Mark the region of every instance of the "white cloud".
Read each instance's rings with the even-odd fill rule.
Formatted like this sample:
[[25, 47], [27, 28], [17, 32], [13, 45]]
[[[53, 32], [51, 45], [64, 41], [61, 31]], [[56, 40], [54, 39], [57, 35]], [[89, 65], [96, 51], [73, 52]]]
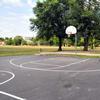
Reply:
[[18, 14], [15, 12], [9, 11], [8, 14], [10, 16], [16, 16]]
[[29, 20], [31, 18], [35, 18], [37, 17], [33, 14], [27, 14], [29, 15], [24, 14], [23, 17], [25, 20]]
[[[4, 33], [2, 34], [0, 34], [0, 38], [1, 36], [4, 37], [13, 37], [17, 35], [26, 36], [34, 36], [32, 35], [36, 36], [36, 33], [33, 33], [30, 29], [30, 23], [29, 19], [33, 17], [34, 19], [35, 17], [35, 15], [29, 10], [32, 10], [32, 6], [33, 8], [36, 4], [34, 0], [33, 1], [31, 0], [0, 0], [0, 4], [2, 8], [3, 5], [4, 9], [6, 6], [7, 10], [7, 12], [6, 10], [4, 16], [1, 12], [0, 19], [0, 33]], [[21, 13], [18, 12], [20, 11], [16, 12], [18, 11], [13, 11], [12, 8], [15, 7], [21, 7], [20, 10], [21, 8]]]
[[31, 0], [27, 0], [27, 4], [31, 7], [32, 7], [32, 8], [36, 6], [36, 2], [34, 2]]
[[2, 6], [2, 3], [0, 1], [0, 6]]
[[23, 5], [21, 1], [22, 0], [2, 0], [1, 2], [2, 6], [4, 4], [11, 6], [22, 6]]
[[26, 36], [33, 36], [34, 35], [35, 37], [36, 33], [33, 33], [30, 29], [30, 23], [29, 19], [34, 15], [32, 14], [21, 14], [10, 12], [9, 11], [9, 15], [4, 17], [5, 16], [0, 16], [0, 20], [1, 18], [0, 23], [0, 33], [2, 33], [0, 36], [1, 37], [13, 37], [17, 35]]

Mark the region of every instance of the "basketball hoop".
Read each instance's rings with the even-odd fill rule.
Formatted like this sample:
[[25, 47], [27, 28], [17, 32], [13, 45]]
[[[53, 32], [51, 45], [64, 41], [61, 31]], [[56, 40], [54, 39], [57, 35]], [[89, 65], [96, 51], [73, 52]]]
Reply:
[[69, 38], [71, 34], [68, 34], [68, 36]]
[[68, 26], [66, 29], [66, 34], [76, 34], [77, 32], [77, 31], [76, 27], [72, 26]]
[[75, 36], [75, 48], [77, 52], [77, 33], [76, 35], [77, 31], [76, 27], [72, 26], [68, 26], [65, 31], [69, 38], [71, 34], [74, 34]]
[[66, 33], [68, 36], [69, 38], [71, 34], [76, 34], [77, 32], [76, 28], [73, 26], [68, 26], [66, 29]]
[[71, 33], [66, 35], [68, 35], [69, 38], [71, 35]]

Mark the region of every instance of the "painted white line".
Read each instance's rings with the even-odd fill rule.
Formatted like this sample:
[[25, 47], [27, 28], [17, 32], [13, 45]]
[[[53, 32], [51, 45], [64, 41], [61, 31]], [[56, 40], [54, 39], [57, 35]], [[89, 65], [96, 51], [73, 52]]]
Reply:
[[58, 67], [50, 68], [48, 69], [59, 69], [67, 67], [78, 64], [84, 62], [85, 62], [90, 59], [84, 59], [86, 60], [77, 61], [79, 62], [70, 63], [70, 64]]
[[22, 65], [18, 67], [20, 67], [21, 68], [31, 70], [39, 71], [52, 72], [61, 72], [74, 73], [78, 73], [76, 74], [82, 73], [95, 72], [100, 72], [100, 69], [94, 70], [56, 70], [46, 69], [36, 68], [32, 68], [26, 67]]
[[15, 74], [11, 72], [7, 71], [0, 70], [0, 72], [8, 73], [12, 75], [12, 77], [7, 80], [3, 82], [0, 82], [0, 85], [4, 84], [12, 80], [15, 76]]
[[31, 68], [23, 66], [24, 64], [28, 64], [26, 63], [24, 63], [20, 65], [13, 64], [15, 63], [12, 62], [16, 59], [11, 59], [9, 62], [10, 64], [16, 67], [19, 67], [25, 69], [38, 71], [51, 72], [61, 72], [74, 73], [72, 72], [77, 73], [79, 73], [77, 72], [82, 73], [95, 72], [100, 72], [100, 69], [94, 70], [59, 70], [47, 69], [33, 68]]
[[[44, 71], [42, 70], [47, 71], [52, 71], [50, 70], [57, 71], [61, 71], [59, 70], [55, 70], [53, 69], [58, 69], [71, 66], [77, 64], [84, 62], [90, 59], [86, 59], [84, 60], [83, 60], [76, 62], [63, 66], [56, 67], [52, 68], [40, 69], [39, 70]], [[20, 64], [20, 68], [27, 68], [23, 66], [23, 65], [27, 64], [27, 62], [25, 63]], [[39, 69], [37, 68], [28, 68], [31, 69], [37, 70]]]
[[[41, 61], [43, 61], [52, 60], [56, 58], [57, 57], [53, 58], [47, 58], [40, 60], [31, 61], [23, 63], [24, 64], [33, 63], [37, 63]], [[21, 66], [14, 63], [12, 62], [19, 59], [11, 59], [9, 62], [10, 64], [14, 66], [18, 67]], [[21, 59], [23, 58], [18, 58]], [[59, 65], [54, 65], [57, 66]]]
[[[16, 60], [16, 59], [11, 59], [9, 62], [12, 65], [18, 67], [20, 66], [14, 63], [13, 63], [14, 60]], [[17, 60], [19, 60], [17, 59]]]
[[37, 62], [43, 61], [52, 60], [56, 58], [48, 58], [40, 60], [26, 62], [19, 65], [14, 64], [13, 61], [17, 59], [14, 59], [10, 60], [10, 64], [15, 65], [13, 66], [20, 67], [18, 66], [22, 67], [20, 66], [31, 63], [43, 65], [47, 65], [56, 66], [58, 67], [49, 68], [45, 68], [48, 69], [52, 70], [57, 69], [61, 69], [62, 68], [71, 66], [77, 64], [84, 62], [88, 60], [90, 59], [88, 59], [82, 60], [77, 62], [71, 63], [67, 65], [62, 66], [58, 65], [53, 64], [55, 65], [51, 64], [47, 64], [39, 63]]
[[0, 94], [2, 94], [13, 98], [19, 100], [27, 100], [25, 99], [14, 95], [1, 91], [0, 90]]

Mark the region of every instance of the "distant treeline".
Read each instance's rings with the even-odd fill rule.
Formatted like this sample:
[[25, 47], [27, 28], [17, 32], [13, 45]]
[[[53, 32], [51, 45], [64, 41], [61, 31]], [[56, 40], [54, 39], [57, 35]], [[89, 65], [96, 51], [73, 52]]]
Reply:
[[[5, 43], [5, 45], [17, 45], [15, 46], [20, 45], [31, 45], [36, 46], [43, 45], [54, 46], [58, 46], [59, 45], [59, 41], [58, 37], [54, 36], [48, 40], [45, 38], [45, 37], [41, 39], [37, 37], [29, 39], [25, 39], [21, 36], [17, 36], [13, 38], [0, 38], [0, 41], [4, 41]], [[74, 46], [75, 44], [75, 37], [76, 36], [72, 35], [71, 36], [64, 39], [63, 42], [63, 46]], [[89, 46], [93, 49], [95, 47], [96, 47], [100, 46], [100, 40], [95, 38], [95, 37], [90, 36], [92, 37], [89, 39]], [[77, 46], [83, 46], [84, 45], [84, 41], [83, 37], [77, 36]]]

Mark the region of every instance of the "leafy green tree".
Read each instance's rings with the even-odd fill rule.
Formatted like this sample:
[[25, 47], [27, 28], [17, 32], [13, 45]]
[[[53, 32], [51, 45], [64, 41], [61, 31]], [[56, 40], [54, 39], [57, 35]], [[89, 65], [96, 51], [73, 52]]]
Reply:
[[[66, 27], [70, 25], [74, 25], [78, 29], [78, 33], [81, 35], [79, 36], [84, 38], [84, 51], [86, 51], [88, 50], [89, 40], [90, 36], [91, 38], [91, 34], [94, 34], [93, 37], [98, 37], [100, 34], [99, 35], [100, 29], [100, 1], [98, 0], [46, 0], [42, 2], [38, 1], [37, 4], [37, 5], [34, 9], [33, 7], [33, 11], [36, 16], [36, 18], [34, 18], [30, 19], [31, 24], [31, 28], [34, 32], [34, 30], [38, 30], [38, 37], [41, 38], [46, 37], [46, 39], [49, 39], [55, 35], [59, 40], [59, 49], [57, 50], [61, 51], [62, 49], [62, 42], [63, 40], [66, 36], [65, 31]], [[72, 40], [73, 42], [73, 37]], [[98, 39], [99, 41], [99, 38]]]
[[32, 46], [33, 45], [33, 41], [29, 40], [27, 40], [27, 45], [31, 45]]
[[80, 14], [78, 16], [77, 21], [78, 25], [77, 23], [78, 27], [78, 31], [82, 34], [81, 35], [84, 39], [84, 51], [88, 51], [89, 41], [89, 40], [91, 37], [92, 36], [93, 37], [92, 40], [96, 34], [98, 37], [98, 32], [97, 32], [100, 26], [100, 21], [98, 16], [99, 16], [98, 12], [100, 12], [100, 2], [97, 0], [78, 0], [75, 2], [79, 5], [76, 6], [76, 8], [80, 9], [78, 10]]
[[20, 36], [16, 36], [14, 39], [14, 44], [17, 45], [21, 45], [21, 44], [23, 40], [24, 39]]
[[34, 13], [36, 16], [36, 18], [34, 18], [30, 19], [31, 23], [31, 28], [34, 32], [34, 30], [38, 30], [38, 37], [43, 38], [45, 36], [47, 40], [48, 40], [55, 35], [57, 38], [58, 36], [59, 42], [59, 49], [57, 50], [61, 51], [62, 50], [61, 46], [62, 48], [62, 41], [66, 34], [65, 35], [65, 30], [68, 25], [67, 20], [67, 15], [69, 7], [68, 2], [68, 0], [47, 0], [43, 2], [38, 1], [37, 4], [38, 5], [34, 8], [33, 9]]
[[47, 41], [45, 37], [44, 38], [38, 39], [38, 43], [41, 45], [49, 45], [49, 41]]
[[21, 42], [21, 45], [27, 45], [27, 41], [24, 40], [24, 38]]
[[0, 38], [0, 41], [4, 41], [4, 38]]
[[32, 38], [31, 41], [33, 41], [33, 45], [38, 45], [38, 39], [36, 38]]
[[59, 42], [58, 37], [54, 36], [52, 38], [51, 37], [49, 41], [50, 45], [53, 45], [58, 46]]
[[97, 36], [97, 37], [99, 36], [100, 28], [99, 29], [100, 25], [100, 1], [96, 0], [67, 0], [69, 1], [69, 5], [70, 9], [68, 15], [68, 23], [71, 25], [73, 25], [77, 27], [78, 31], [78, 36], [80, 36], [79, 38], [81, 39], [82, 36], [84, 40], [84, 49], [82, 50], [86, 51], [88, 50], [89, 42], [90, 38], [93, 37], [92, 39]]
[[78, 46], [83, 46], [84, 40], [83, 36], [82, 38], [81, 36], [80, 39], [78, 41]]
[[6, 38], [5, 41], [6, 45], [14, 45], [14, 40], [11, 38]]

